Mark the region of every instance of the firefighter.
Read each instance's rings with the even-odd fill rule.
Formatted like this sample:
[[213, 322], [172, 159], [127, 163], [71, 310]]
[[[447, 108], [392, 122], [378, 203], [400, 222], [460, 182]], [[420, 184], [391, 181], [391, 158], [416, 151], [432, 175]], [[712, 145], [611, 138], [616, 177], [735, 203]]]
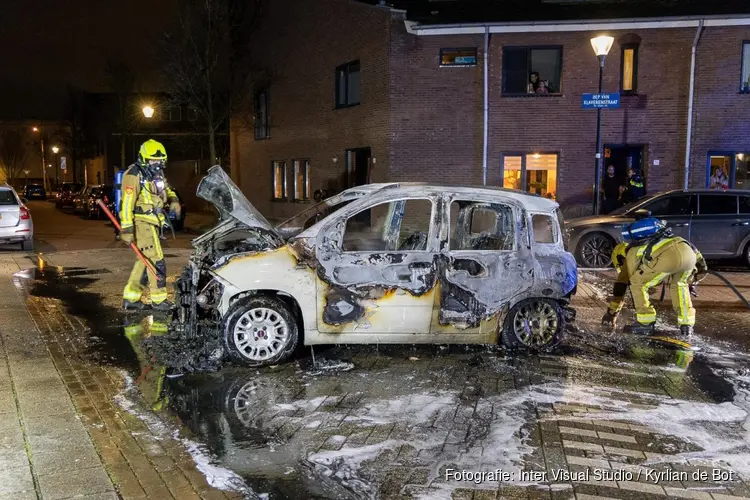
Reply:
[[138, 258], [135, 263], [123, 293], [123, 309], [142, 309], [147, 307], [142, 300], [145, 285], [149, 288], [152, 308], [163, 311], [171, 310], [172, 304], [167, 300], [166, 269], [160, 238], [163, 229], [168, 223], [165, 206], [178, 217], [181, 208], [176, 194], [169, 186], [164, 175], [167, 157], [164, 145], [152, 139], [142, 144], [136, 163], [127, 168], [122, 178], [122, 200], [119, 212], [122, 230], [120, 239], [129, 245], [135, 238], [136, 245], [157, 270], [157, 277], [147, 272], [145, 264]]
[[691, 302], [690, 284], [700, 282], [707, 274], [706, 262], [696, 247], [686, 240], [673, 234], [661, 220], [649, 217], [634, 222], [625, 227], [622, 232], [624, 240], [630, 243], [626, 253], [625, 265], [630, 278], [630, 285], [636, 312], [636, 322], [627, 329], [632, 333], [653, 335], [656, 318], [656, 312], [650, 301], [649, 295], [650, 289], [662, 283], [666, 278], [670, 278], [670, 287], [672, 304], [677, 315], [681, 335], [692, 335], [695, 322], [695, 310]]
[[628, 243], [621, 243], [615, 246], [612, 255], [612, 262], [618, 275], [614, 284], [612, 298], [608, 306], [607, 311], [602, 319], [602, 325], [609, 327], [614, 328], [616, 323], [617, 318], [624, 304], [625, 297], [630, 281], [630, 279], [626, 264], [626, 254]]
[[155, 359], [143, 349], [142, 344], [145, 339], [154, 336], [166, 335], [168, 331], [168, 325], [164, 318], [158, 318], [151, 316], [144, 318], [135, 318], [131, 317], [125, 321], [124, 334], [131, 345], [137, 357], [141, 370], [135, 382], [139, 386], [144, 397], [150, 401], [154, 411], [160, 411], [168, 402], [168, 398], [164, 389], [164, 382], [167, 375], [167, 367], [155, 365]]

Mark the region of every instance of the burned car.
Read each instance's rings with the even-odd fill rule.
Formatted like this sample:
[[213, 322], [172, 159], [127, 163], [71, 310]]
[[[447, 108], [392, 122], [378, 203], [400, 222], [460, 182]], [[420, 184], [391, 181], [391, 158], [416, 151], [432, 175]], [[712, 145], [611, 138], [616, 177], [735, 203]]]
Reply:
[[252, 366], [273, 365], [289, 357], [302, 338], [305, 345], [360, 343], [502, 343], [510, 348], [546, 348], [558, 344], [572, 313], [568, 303], [577, 286], [576, 261], [563, 247], [558, 204], [551, 200], [506, 189], [446, 187], [411, 183], [361, 186], [328, 199], [275, 228], [251, 205], [219, 166], [213, 167], [199, 185], [197, 195], [213, 203], [222, 217], [217, 226], [192, 242], [195, 250], [177, 285], [177, 310], [172, 329], [192, 337], [220, 338], [227, 357]]

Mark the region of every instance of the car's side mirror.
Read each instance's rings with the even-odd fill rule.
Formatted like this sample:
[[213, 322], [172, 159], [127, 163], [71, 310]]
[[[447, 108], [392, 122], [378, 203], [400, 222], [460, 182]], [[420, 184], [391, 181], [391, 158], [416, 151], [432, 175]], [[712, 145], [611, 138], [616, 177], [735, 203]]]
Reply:
[[637, 221], [638, 220], [646, 218], [651, 217], [651, 213], [649, 210], [643, 209], [639, 209], [634, 212], [634, 217]]

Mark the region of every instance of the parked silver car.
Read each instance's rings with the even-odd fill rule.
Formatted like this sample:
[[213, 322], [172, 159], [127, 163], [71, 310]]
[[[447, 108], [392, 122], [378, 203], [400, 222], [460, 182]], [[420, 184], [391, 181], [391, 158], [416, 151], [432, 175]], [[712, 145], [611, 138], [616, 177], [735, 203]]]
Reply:
[[566, 236], [569, 251], [574, 254], [579, 265], [583, 267], [602, 268], [611, 266], [611, 254], [616, 243], [622, 241], [621, 232], [623, 227], [634, 220], [636, 211], [641, 210], [650, 211], [652, 216], [664, 220], [674, 233], [694, 243], [706, 258], [714, 260], [742, 257], [746, 265], [750, 268], [750, 191], [736, 190], [717, 191], [705, 190], [670, 191], [648, 196], [622, 207], [607, 215], [583, 217], [566, 221]]
[[20, 244], [22, 250], [33, 250], [33, 225], [30, 211], [25, 205], [23, 200], [19, 197], [16, 191], [10, 186], [6, 184], [0, 186], [0, 244]]

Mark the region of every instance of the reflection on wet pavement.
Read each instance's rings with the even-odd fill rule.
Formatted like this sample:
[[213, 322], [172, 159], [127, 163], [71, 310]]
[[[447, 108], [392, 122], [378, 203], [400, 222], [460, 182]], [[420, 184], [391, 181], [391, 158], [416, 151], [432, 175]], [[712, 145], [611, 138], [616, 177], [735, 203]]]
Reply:
[[[30, 296], [60, 299], [66, 308], [68, 321], [80, 321], [79, 351], [93, 361], [126, 369], [142, 402], [168, 422], [182, 424], [214, 456], [215, 464], [242, 477], [252, 489], [273, 499], [424, 498], [495, 498], [496, 492], [510, 498], [571, 498], [573, 494], [617, 498], [665, 497], [718, 498], [720, 494], [750, 496], [743, 479], [750, 478], [750, 447], [746, 420], [750, 414], [750, 360], [704, 326], [695, 342], [703, 349], [695, 354], [658, 348], [622, 334], [598, 332], [596, 326], [604, 307], [602, 279], [585, 275], [578, 309], [582, 332], [569, 336], [559, 354], [508, 357], [498, 348], [451, 346], [368, 346], [316, 348], [316, 364], [303, 350], [294, 362], [258, 370], [228, 367], [218, 373], [173, 377], [144, 354], [140, 340], [165, 333], [166, 319], [148, 313], [125, 319], [100, 297], [119, 293], [121, 283], [101, 279], [107, 270], [49, 267], [26, 274]], [[701, 311], [706, 326], [715, 320], [716, 330], [735, 329], [726, 339], [736, 342], [736, 332], [748, 329], [747, 313], [736, 313], [737, 323], [724, 324], [726, 312]], [[508, 475], [501, 479], [487, 474], [480, 483], [460, 479], [460, 472], [490, 472], [499, 469]]]

